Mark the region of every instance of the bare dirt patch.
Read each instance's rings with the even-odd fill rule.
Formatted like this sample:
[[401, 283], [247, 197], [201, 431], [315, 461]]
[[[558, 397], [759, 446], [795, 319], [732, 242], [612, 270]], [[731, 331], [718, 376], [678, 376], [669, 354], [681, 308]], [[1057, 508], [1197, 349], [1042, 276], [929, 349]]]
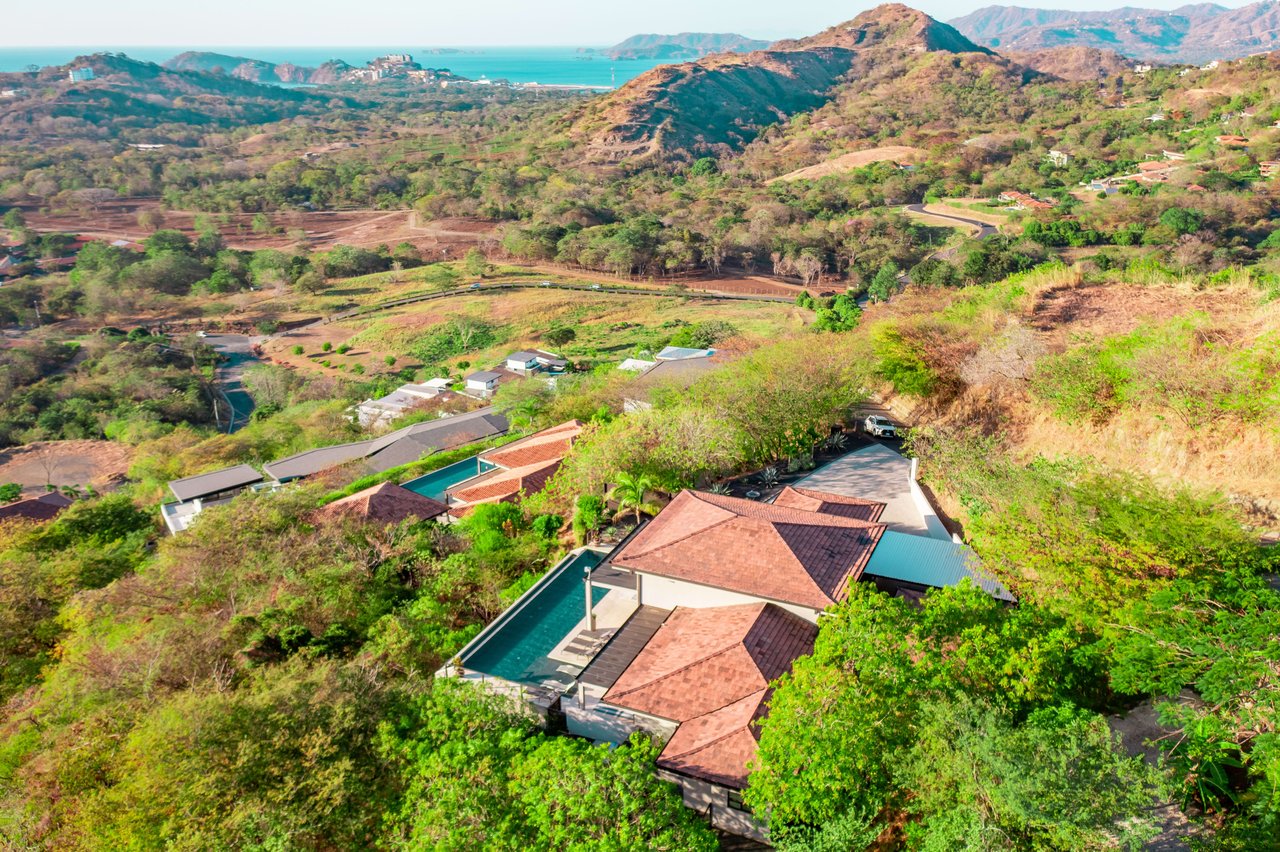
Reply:
[[807, 288], [801, 285], [777, 280], [769, 277], [749, 275], [734, 276], [730, 276], [687, 279], [680, 283], [692, 290], [735, 295], [758, 295], [796, 297]]
[[907, 163], [922, 162], [926, 155], [924, 151], [916, 147], [895, 145], [873, 148], [841, 155], [830, 160], [790, 172], [767, 182], [799, 180], [811, 180], [839, 174], [877, 162], [889, 161]]
[[1158, 323], [1199, 311], [1211, 312], [1215, 315], [1243, 315], [1255, 306], [1246, 293], [1238, 290], [1195, 291], [1175, 285], [1135, 285], [1114, 284], [1059, 287], [1048, 290], [1041, 294], [1031, 312], [1031, 323], [1034, 328], [1059, 342], [1080, 334], [1106, 336], [1130, 333], [1145, 323]]
[[[459, 258], [466, 250], [491, 238], [497, 225], [486, 220], [458, 218], [423, 220], [410, 210], [354, 210], [313, 212], [293, 211], [266, 214], [274, 232], [254, 232], [254, 214], [209, 215], [217, 223], [227, 245], [242, 250], [306, 248], [323, 251], [338, 244], [370, 247], [408, 242], [418, 247], [429, 260]], [[36, 205], [22, 206], [30, 226], [37, 231], [75, 233], [87, 239], [140, 242], [151, 233], [138, 224], [138, 215], [145, 211], [161, 210], [159, 199], [123, 199], [102, 204], [96, 211], [53, 213], [41, 213]], [[179, 230], [194, 238], [196, 211], [163, 211], [163, 228]]]
[[47, 483], [57, 486], [80, 486], [91, 485], [100, 491], [108, 489], [124, 479], [133, 457], [133, 449], [125, 445], [108, 441], [75, 440], [71, 441], [39, 442], [0, 451], [0, 483], [18, 483], [31, 492], [43, 491]]

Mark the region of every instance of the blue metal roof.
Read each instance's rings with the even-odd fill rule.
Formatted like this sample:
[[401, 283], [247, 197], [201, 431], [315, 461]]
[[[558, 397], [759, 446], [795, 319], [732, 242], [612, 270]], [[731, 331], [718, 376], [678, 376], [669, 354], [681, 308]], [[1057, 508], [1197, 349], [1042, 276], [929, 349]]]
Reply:
[[1013, 597], [1000, 583], [982, 571], [977, 555], [968, 546], [948, 541], [886, 530], [875, 548], [863, 574], [929, 587], [940, 588], [959, 584], [963, 578], [968, 578], [981, 588], [1000, 600], [1012, 601]]

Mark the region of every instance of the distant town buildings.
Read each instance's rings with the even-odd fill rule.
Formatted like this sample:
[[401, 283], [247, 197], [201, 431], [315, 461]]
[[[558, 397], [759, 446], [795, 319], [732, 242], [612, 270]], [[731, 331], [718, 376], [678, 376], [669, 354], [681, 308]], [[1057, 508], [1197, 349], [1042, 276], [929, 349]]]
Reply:
[[94, 80], [96, 76], [94, 70], [90, 67], [74, 68], [69, 71], [69, 80], [74, 83]]

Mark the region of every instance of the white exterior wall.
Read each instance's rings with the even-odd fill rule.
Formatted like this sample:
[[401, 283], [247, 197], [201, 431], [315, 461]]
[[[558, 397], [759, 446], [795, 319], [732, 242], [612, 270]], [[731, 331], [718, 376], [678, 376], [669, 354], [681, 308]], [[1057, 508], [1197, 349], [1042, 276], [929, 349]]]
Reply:
[[776, 601], [737, 592], [691, 583], [685, 581], [638, 572], [638, 595], [640, 605], [648, 605], [666, 609], [673, 609], [677, 607], [708, 608], [767, 602], [773, 603], [815, 624], [818, 620], [818, 611], [809, 607]]
[[713, 826], [736, 835], [743, 836], [767, 843], [767, 828], [749, 813], [730, 808], [728, 804], [728, 788], [698, 779], [693, 779], [660, 769], [656, 772], [661, 779], [680, 785], [685, 806], [709, 818]]

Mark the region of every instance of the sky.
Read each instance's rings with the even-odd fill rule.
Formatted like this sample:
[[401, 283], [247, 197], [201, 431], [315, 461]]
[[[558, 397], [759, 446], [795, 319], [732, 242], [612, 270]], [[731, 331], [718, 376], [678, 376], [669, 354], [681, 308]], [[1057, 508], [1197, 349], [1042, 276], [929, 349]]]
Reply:
[[[388, 46], [403, 45], [609, 45], [639, 32], [726, 31], [766, 39], [813, 34], [877, 4], [863, 0], [647, 0], [636, 2], [597, 0], [280, 0], [216, 0], [207, 3], [176, 0], [19, 0], [5, 13], [0, 47], [81, 45], [101, 47], [155, 45]], [[912, 5], [943, 21], [990, 4], [994, 0], [921, 0]], [[1098, 10], [1119, 6], [1119, 2], [996, 0], [1009, 5]], [[1175, 9], [1189, 0], [1130, 0], [1125, 5]], [[1245, 6], [1243, 0], [1219, 0], [1223, 6]]]

